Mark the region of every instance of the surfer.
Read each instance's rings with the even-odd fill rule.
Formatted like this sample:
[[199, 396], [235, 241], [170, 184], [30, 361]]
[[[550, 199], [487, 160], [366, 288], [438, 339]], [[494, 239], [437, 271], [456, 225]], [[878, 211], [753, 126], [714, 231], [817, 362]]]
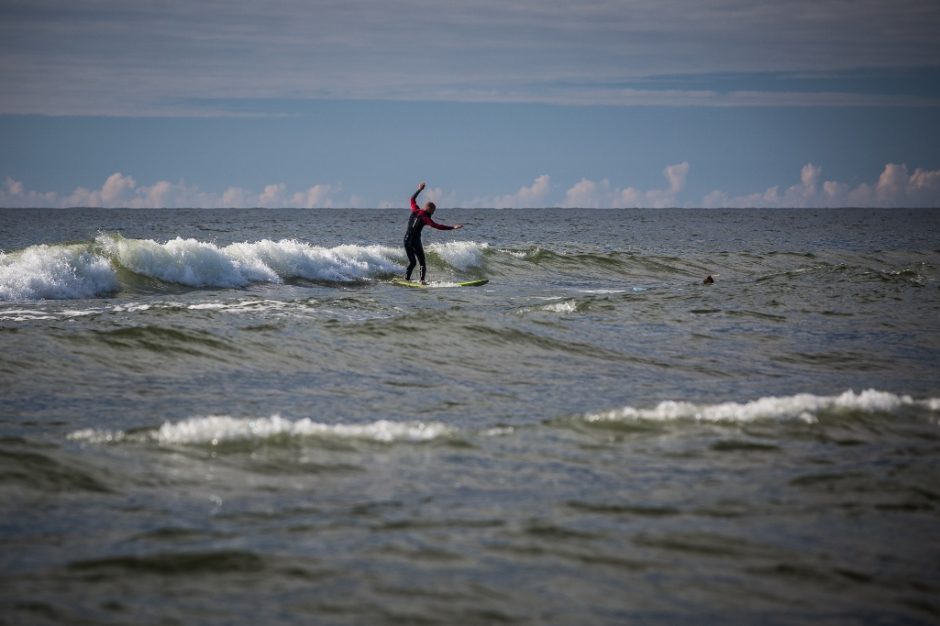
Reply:
[[425, 183], [421, 181], [416, 192], [412, 195], [410, 203], [411, 212], [404, 240], [404, 246], [409, 262], [406, 272], [405, 280], [409, 281], [416, 264], [420, 264], [420, 279], [422, 283], [426, 283], [426, 262], [421, 237], [421, 233], [425, 224], [440, 230], [450, 230], [463, 228], [461, 223], [452, 226], [436, 223], [431, 217], [436, 209], [436, 205], [432, 202], [427, 202], [422, 210], [416, 202], [417, 197], [425, 187]]

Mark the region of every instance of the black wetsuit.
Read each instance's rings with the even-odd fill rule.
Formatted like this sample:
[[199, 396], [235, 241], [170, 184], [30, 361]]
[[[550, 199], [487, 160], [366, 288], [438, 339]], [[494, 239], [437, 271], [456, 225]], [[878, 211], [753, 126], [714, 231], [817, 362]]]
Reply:
[[422, 230], [426, 224], [440, 230], [450, 230], [455, 227], [436, 223], [425, 210], [419, 208], [416, 199], [421, 190], [417, 190], [411, 199], [411, 212], [404, 240], [404, 246], [409, 262], [406, 272], [406, 280], [411, 280], [411, 276], [416, 264], [420, 264], [420, 276], [422, 283], [426, 277], [426, 261], [421, 236]]

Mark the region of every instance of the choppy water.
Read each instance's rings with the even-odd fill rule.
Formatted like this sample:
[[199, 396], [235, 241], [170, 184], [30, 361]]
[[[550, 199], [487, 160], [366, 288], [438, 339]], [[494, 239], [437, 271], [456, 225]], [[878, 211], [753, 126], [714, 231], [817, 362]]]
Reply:
[[[938, 623], [940, 609], [940, 211], [464, 211], [441, 209], [441, 220], [468, 224], [458, 233], [427, 233], [432, 289], [401, 289], [386, 282], [405, 265], [400, 243], [407, 211], [0, 211], [0, 623], [325, 623]], [[488, 277], [482, 288], [454, 288], [453, 280]]]

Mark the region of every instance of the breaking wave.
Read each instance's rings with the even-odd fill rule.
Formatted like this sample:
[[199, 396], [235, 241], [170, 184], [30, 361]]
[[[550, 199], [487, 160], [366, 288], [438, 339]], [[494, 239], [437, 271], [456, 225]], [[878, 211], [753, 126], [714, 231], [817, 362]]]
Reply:
[[343, 245], [331, 248], [316, 246], [294, 240], [235, 243], [222, 247], [192, 239], [177, 238], [161, 244], [152, 240], [125, 239], [115, 235], [101, 235], [95, 240], [115, 263], [138, 274], [192, 287], [242, 287], [255, 282], [279, 283], [286, 279], [299, 278], [316, 281], [351, 282], [398, 271], [400, 253], [397, 249], [376, 245]]
[[[176, 238], [162, 243], [148, 239], [128, 239], [116, 234], [100, 234], [93, 243], [66, 245], [38, 245], [7, 254], [0, 252], [0, 301], [29, 301], [47, 299], [85, 299], [113, 294], [121, 289], [121, 271], [167, 283], [197, 288], [241, 288], [253, 283], [278, 283], [294, 279], [336, 283], [367, 281], [400, 273], [405, 256], [400, 248], [380, 245], [344, 245], [325, 247], [294, 240], [243, 242], [222, 246], [193, 239]], [[458, 271], [481, 266], [488, 244], [471, 242], [450, 242], [428, 246], [429, 253]]]
[[22, 301], [44, 299], [72, 299], [89, 298], [115, 292], [119, 289], [119, 282], [108, 260], [81, 245], [37, 245], [9, 254], [0, 252], [0, 301]]
[[434, 243], [427, 247], [430, 253], [438, 256], [447, 264], [459, 270], [465, 270], [482, 267], [484, 256], [489, 248], [488, 244], [484, 243], [461, 241], [452, 241], [454, 242]]
[[[102, 233], [92, 242], [77, 244], [39, 245], [0, 256], [0, 302], [91, 298], [109, 295], [127, 288], [162, 289], [157, 283], [195, 288], [240, 288], [259, 283], [277, 284], [293, 280], [347, 284], [386, 278], [402, 271], [406, 261], [403, 250], [398, 246], [345, 244], [327, 248], [292, 239], [247, 241], [225, 245], [181, 237], [162, 242], [149, 239], [130, 239], [114, 233]], [[844, 254], [825, 259], [785, 253], [660, 256], [620, 250], [590, 251], [574, 249], [555, 251], [535, 246], [519, 248], [495, 248], [482, 241], [445, 241], [426, 245], [429, 261], [453, 274], [467, 273], [503, 276], [514, 273], [529, 282], [586, 277], [633, 283], [639, 281], [656, 282], [699, 281], [706, 275], [725, 275], [730, 282], [767, 283], [784, 290], [799, 289], [803, 280], [840, 282], [847, 279], [879, 284], [879, 288], [923, 287], [940, 280], [937, 264], [920, 256], [901, 253], [874, 258]]]

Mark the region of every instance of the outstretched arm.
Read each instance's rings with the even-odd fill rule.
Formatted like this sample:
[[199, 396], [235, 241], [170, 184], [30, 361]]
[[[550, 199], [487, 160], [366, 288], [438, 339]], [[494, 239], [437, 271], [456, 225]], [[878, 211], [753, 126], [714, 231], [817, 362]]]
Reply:
[[417, 197], [420, 193], [425, 187], [425, 182], [420, 182], [417, 189], [411, 198], [410, 204], [412, 212], [416, 212], [420, 210], [418, 206], [416, 201]]
[[424, 214], [422, 217], [424, 223], [436, 229], [441, 230], [451, 230], [463, 228], [463, 224], [457, 224], [452, 226], [448, 225], [440, 224], [436, 222], [428, 215]]

